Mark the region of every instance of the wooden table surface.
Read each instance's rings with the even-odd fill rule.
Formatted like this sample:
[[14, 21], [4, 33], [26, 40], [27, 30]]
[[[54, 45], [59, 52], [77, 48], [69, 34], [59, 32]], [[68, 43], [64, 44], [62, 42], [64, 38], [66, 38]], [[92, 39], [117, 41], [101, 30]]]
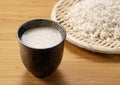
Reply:
[[61, 65], [58, 68], [52, 75], [46, 78], [38, 78], [34, 77], [31, 73], [28, 72], [22, 63], [19, 52], [19, 48], [18, 43], [16, 37], [16, 32], [19, 26], [26, 21], [31, 19], [40, 18], [46, 18], [50, 19], [50, 17], [51, 11], [54, 5], [58, 0], [0, 0], [0, 85], [108, 85], [120, 85], [120, 56], [118, 55], [109, 55], [94, 53], [77, 47], [73, 45], [67, 41], [65, 42], [65, 46], [63, 58]]

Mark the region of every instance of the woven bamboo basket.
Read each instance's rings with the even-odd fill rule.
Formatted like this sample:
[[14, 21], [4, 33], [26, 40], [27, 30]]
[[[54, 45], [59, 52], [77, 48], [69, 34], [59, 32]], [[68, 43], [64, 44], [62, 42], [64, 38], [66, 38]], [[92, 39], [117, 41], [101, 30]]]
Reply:
[[68, 7], [73, 5], [74, 4], [79, 2], [81, 0], [60, 0], [54, 7], [51, 14], [51, 19], [58, 22], [65, 27], [65, 28], [67, 32], [67, 40], [73, 44], [79, 47], [92, 51], [101, 53], [110, 54], [120, 54], [120, 41], [116, 40], [117, 41], [112, 41], [112, 40], [109, 42], [102, 40], [96, 38], [94, 41], [88, 38], [86, 38], [83, 36], [79, 36], [77, 32], [74, 30], [72, 28], [69, 24], [68, 21], [69, 20], [65, 18], [65, 16], [67, 13], [67, 9]]

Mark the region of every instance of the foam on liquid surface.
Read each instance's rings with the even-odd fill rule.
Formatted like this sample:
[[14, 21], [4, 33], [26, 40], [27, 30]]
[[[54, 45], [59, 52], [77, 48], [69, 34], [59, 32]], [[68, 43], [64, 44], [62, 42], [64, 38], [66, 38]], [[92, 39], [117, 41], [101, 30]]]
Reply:
[[57, 29], [46, 27], [41, 28], [43, 27], [39, 28], [34, 28], [27, 31], [22, 35], [21, 39], [24, 44], [33, 48], [48, 48], [56, 45], [62, 41], [62, 37], [60, 33]]

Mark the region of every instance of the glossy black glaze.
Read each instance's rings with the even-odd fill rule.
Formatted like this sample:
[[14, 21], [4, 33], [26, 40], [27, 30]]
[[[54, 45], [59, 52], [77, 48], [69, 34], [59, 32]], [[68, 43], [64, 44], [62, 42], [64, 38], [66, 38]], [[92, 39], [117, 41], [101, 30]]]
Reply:
[[[19, 43], [20, 43], [20, 52], [23, 63], [28, 70], [34, 75], [40, 77], [44, 77], [48, 76], [57, 69], [57, 68], [61, 62], [63, 54], [64, 45], [64, 41], [66, 37], [66, 32], [64, 28], [62, 26], [55, 22], [50, 20], [42, 19], [35, 19], [37, 20], [32, 20], [27, 22], [20, 27], [17, 34]], [[63, 39], [59, 44], [53, 47], [48, 48], [44, 49], [40, 49], [32, 48], [28, 46], [24, 45], [25, 44], [21, 41], [21, 37], [26, 30], [35, 28], [36, 27], [51, 27], [59, 30], [62, 35]]]

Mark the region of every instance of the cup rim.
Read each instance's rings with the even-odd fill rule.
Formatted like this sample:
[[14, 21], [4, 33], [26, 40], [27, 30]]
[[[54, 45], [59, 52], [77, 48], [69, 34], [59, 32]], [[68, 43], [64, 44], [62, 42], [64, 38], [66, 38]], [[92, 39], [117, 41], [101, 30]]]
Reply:
[[[66, 38], [67, 34], [65, 29], [62, 25], [55, 21], [49, 19], [45, 19], [41, 18], [43, 19], [32, 19], [25, 22], [21, 25], [19, 27], [17, 30], [17, 34], [16, 32], [17, 36], [17, 38], [18, 42], [26, 47], [33, 49], [42, 50], [50, 49], [55, 47], [62, 43]], [[23, 25], [24, 25], [32, 21], [37, 21], [35, 20], [44, 21], [49, 21], [54, 23], [58, 25], [64, 32], [65, 33], [61, 41], [57, 44], [50, 47], [44, 48], [38, 48], [32, 47], [23, 43], [23, 42], [19, 37], [19, 32]]]

